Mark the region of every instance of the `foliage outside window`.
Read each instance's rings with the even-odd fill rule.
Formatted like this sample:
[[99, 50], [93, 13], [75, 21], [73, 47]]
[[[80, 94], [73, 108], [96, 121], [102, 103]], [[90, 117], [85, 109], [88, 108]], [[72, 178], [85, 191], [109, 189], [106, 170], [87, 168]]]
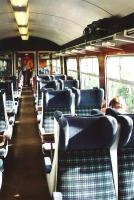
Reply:
[[81, 88], [84, 89], [89, 89], [95, 87], [99, 87], [99, 65], [97, 57], [83, 57], [85, 58], [81, 58], [80, 63], [80, 68], [81, 84]]
[[74, 58], [71, 58], [67, 59], [67, 74], [68, 76], [72, 76], [74, 79], [78, 79], [77, 66], [77, 60]]
[[109, 103], [110, 99], [111, 99], [116, 96], [122, 96], [126, 102], [128, 112], [134, 112], [134, 80], [133, 76], [134, 70], [134, 55], [125, 55], [123, 56], [111, 56], [107, 57], [106, 64], [107, 81], [107, 85], [108, 101]]

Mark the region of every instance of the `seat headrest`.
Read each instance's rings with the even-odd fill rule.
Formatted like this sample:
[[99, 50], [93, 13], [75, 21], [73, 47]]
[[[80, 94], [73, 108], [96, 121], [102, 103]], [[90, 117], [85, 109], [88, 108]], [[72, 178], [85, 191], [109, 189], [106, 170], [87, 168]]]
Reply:
[[47, 88], [52, 88], [56, 90], [58, 86], [58, 84], [56, 80], [52, 80], [48, 81], [42, 81], [40, 84], [41, 89], [42, 87]]
[[79, 150], [88, 149], [105, 148], [109, 148], [112, 144], [115, 139], [116, 134], [117, 130], [117, 123], [116, 119], [110, 116], [87, 117], [67, 117], [61, 116], [59, 119], [60, 132], [59, 141], [59, 149], [62, 150]]
[[60, 80], [58, 79], [66, 80], [66, 75], [62, 74], [55, 74], [54, 77], [55, 80]]
[[[133, 130], [133, 121], [131, 117], [126, 115], [118, 115], [117, 118], [117, 120], [120, 124], [120, 133], [119, 142], [118, 146], [120, 147], [124, 147], [130, 144], [132, 138]], [[134, 146], [134, 143], [132, 140], [133, 144]]]
[[72, 94], [71, 90], [59, 90], [55, 91], [55, 90], [50, 91], [48, 90], [44, 92], [44, 100], [43, 98], [44, 105], [51, 108], [52, 107], [70, 107], [72, 103]]
[[41, 76], [37, 76], [37, 81], [38, 81], [47, 80], [45, 81], [50, 80], [50, 76], [48, 75], [45, 75]]
[[63, 113], [62, 112], [57, 110], [57, 111], [54, 112], [54, 117], [58, 122], [59, 120], [63, 115]]
[[74, 88], [73, 87], [73, 91], [75, 94], [75, 102], [76, 106], [83, 107], [91, 106], [89, 107], [96, 106], [97, 108], [101, 108], [103, 96], [104, 96], [104, 93], [102, 89], [95, 88], [93, 89], [80, 89], [82, 90]]
[[134, 131], [133, 127], [134, 121], [134, 114], [122, 114], [114, 109], [110, 108], [107, 108], [106, 110], [106, 114], [115, 117], [120, 124], [120, 133], [119, 142], [118, 146], [121, 147], [123, 147], [134, 146]]
[[105, 115], [106, 113], [106, 115], [110, 115], [116, 118], [117, 118], [118, 115], [121, 115], [121, 113], [116, 110], [112, 108], [107, 108], [106, 111]]
[[64, 87], [70, 87], [68, 88], [74, 87], [78, 88], [79, 84], [79, 81], [75, 79], [73, 80], [65, 80], [64, 83]]
[[101, 110], [97, 109], [92, 109], [91, 111], [91, 115], [96, 116], [104, 116], [104, 114]]

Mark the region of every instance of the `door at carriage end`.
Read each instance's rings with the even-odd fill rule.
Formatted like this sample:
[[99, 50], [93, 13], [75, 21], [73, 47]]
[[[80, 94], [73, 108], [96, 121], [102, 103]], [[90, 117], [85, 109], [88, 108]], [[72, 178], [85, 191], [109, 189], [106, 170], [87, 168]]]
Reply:
[[35, 74], [36, 69], [35, 64], [35, 53], [33, 52], [17, 52], [16, 55], [16, 74], [18, 78], [19, 82], [23, 77], [23, 85], [25, 86], [29, 86], [34, 82], [35, 76], [36, 72]]

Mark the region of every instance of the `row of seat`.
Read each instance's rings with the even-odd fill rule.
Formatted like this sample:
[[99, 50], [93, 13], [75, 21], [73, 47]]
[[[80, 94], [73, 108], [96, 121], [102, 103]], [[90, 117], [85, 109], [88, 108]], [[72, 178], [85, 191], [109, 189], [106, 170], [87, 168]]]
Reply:
[[16, 116], [18, 112], [19, 101], [21, 93], [22, 87], [18, 88], [18, 86], [16, 78], [11, 76], [12, 77], [0, 77], [0, 187], [1, 189], [2, 181], [2, 174], [4, 169], [3, 164], [3, 162], [6, 157], [8, 153], [8, 144], [9, 142], [12, 138], [14, 125], [15, 123]]
[[69, 77], [64, 74], [55, 74], [53, 75], [38, 75], [37, 79], [40, 80], [50, 81], [51, 80], [56, 80], [63, 79], [61, 80], [74, 79], [71, 77]]
[[101, 107], [103, 96], [103, 90], [101, 89], [96, 88], [87, 90], [81, 90], [77, 88], [73, 88], [73, 90], [68, 89], [64, 90], [48, 90], [46, 89], [42, 91], [43, 96], [42, 99], [42, 110], [38, 113], [39, 128], [41, 135], [53, 133], [54, 131], [54, 113], [57, 109], [61, 111], [65, 114], [75, 114], [80, 116], [85, 115], [89, 115], [91, 110], [95, 108], [100, 109], [101, 109]]
[[57, 79], [51, 80], [45, 80], [42, 78], [38, 78], [37, 76], [37, 86], [36, 101], [37, 106], [39, 106], [41, 101], [42, 95], [42, 91], [44, 88], [48, 88], [46, 89], [50, 88], [54, 90], [64, 90], [66, 88], [70, 88], [74, 87], [79, 88], [79, 81], [75, 79], [73, 80], [61, 80], [63, 79], [55, 80]]
[[43, 144], [42, 145], [42, 149], [44, 156], [44, 167], [51, 196], [55, 199], [72, 200], [70, 199], [85, 200], [91, 199], [94, 200], [103, 200], [107, 199], [114, 200], [121, 200], [134, 199], [133, 179], [134, 149], [134, 142], [133, 141], [134, 133], [133, 125], [134, 115], [120, 115], [120, 113], [116, 113], [109, 109], [106, 110], [106, 116], [100, 111], [103, 97], [103, 92], [101, 89], [95, 88], [91, 90], [82, 90], [75, 88], [60, 90], [55, 90], [47, 89], [43, 86], [42, 92], [43, 96], [42, 100], [41, 120], [39, 124], [39, 128]]
[[[84, 116], [92, 114], [94, 108], [100, 110], [101, 108], [103, 98], [104, 94], [102, 89], [97, 88], [86, 90], [82, 90], [78, 89], [78, 85], [78, 84], [74, 85], [72, 84], [73, 82], [78, 83], [76, 80], [63, 80], [45, 81], [40, 78], [37, 82], [37, 88], [40, 84], [41, 94], [42, 94], [39, 102], [38, 102], [36, 107], [38, 115], [39, 126], [39, 130], [42, 141], [42, 151], [44, 155], [45, 169], [46, 174], [47, 172], [47, 178], [50, 191], [51, 195], [53, 191], [56, 191], [54, 182], [61, 176], [55, 174], [59, 173], [56, 171], [57, 167], [56, 162], [57, 164], [57, 157], [58, 153], [57, 148], [57, 132], [55, 126], [56, 121], [55, 118], [60, 119], [58, 113], [56, 118], [54, 114], [57, 109], [65, 115], [69, 116], [73, 115]], [[59, 91], [59, 87], [52, 87], [52, 84], [58, 82], [65, 85]], [[66, 199], [79, 199], [77, 195], [72, 198], [70, 196]], [[56, 198], [60, 200], [60, 195]], [[65, 127], [65, 130], [68, 130], [68, 127]], [[57, 196], [57, 193], [54, 193], [54, 196]], [[99, 114], [95, 114], [96, 118]], [[77, 132], [77, 127], [74, 133]], [[40, 108], [40, 102], [42, 106]], [[53, 165], [50, 165], [52, 161]], [[85, 199], [89, 199], [89, 197], [85, 198]], [[65, 138], [63, 140], [67, 141]], [[112, 185], [111, 183], [109, 187]], [[67, 190], [68, 196], [69, 194]], [[83, 197], [80, 199], [84, 199]], [[77, 87], [73, 87], [76, 86], [77, 85]], [[79, 147], [79, 142], [78, 145]]]
[[54, 115], [55, 121], [55, 149], [53, 159], [51, 158], [52, 153], [48, 154], [48, 152], [44, 151], [45, 172], [47, 173], [47, 178], [50, 194], [58, 199], [69, 200], [75, 199], [80, 200], [86, 200], [90, 199], [95, 200], [117, 200], [117, 199], [121, 200], [134, 199], [134, 189], [133, 185], [134, 179], [133, 175], [134, 173], [134, 133], [134, 114], [121, 115], [117, 115], [116, 118], [109, 114], [104, 116], [101, 112], [97, 115], [81, 116], [68, 116], [57, 110]]

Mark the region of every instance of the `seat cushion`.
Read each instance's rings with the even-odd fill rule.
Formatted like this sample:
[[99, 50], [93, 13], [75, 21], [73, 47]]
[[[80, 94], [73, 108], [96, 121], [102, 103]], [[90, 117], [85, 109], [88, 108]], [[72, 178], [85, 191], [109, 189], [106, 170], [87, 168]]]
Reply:
[[59, 158], [58, 173], [57, 180], [58, 186], [57, 191], [61, 192], [63, 196], [63, 199], [68, 200], [116, 200], [115, 192], [112, 174], [110, 156], [108, 150], [104, 149], [105, 150], [101, 150], [96, 150], [86, 151], [76, 152], [78, 151], [59, 152]]

